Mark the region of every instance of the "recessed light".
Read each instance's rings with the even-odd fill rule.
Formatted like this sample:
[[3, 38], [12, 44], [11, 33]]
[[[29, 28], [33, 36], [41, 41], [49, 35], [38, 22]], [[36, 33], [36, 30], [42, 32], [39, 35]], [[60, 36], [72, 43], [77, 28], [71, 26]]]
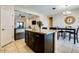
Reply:
[[64, 5], [67, 6], [69, 5]]
[[64, 5], [67, 6], [71, 6], [69, 5]]
[[57, 8], [52, 8], [54, 10]]

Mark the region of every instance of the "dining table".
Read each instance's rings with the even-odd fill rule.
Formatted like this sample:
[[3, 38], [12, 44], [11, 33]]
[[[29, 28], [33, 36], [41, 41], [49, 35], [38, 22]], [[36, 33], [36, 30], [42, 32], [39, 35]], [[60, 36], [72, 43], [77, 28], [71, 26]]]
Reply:
[[60, 27], [51, 27], [48, 29], [53, 30], [63, 30], [67, 31], [65, 30], [69, 31], [73, 31], [74, 35], [74, 44], [76, 44], [76, 38], [75, 34], [76, 30], [75, 28], [66, 28], [62, 27], [64, 28]]

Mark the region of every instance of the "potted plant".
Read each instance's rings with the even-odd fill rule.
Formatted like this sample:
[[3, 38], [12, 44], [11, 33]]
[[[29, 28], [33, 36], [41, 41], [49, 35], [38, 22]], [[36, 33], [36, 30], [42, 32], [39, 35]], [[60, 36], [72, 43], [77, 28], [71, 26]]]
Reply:
[[43, 25], [42, 21], [37, 21], [37, 25], [38, 25], [40, 32], [41, 30], [41, 26], [43, 26]]

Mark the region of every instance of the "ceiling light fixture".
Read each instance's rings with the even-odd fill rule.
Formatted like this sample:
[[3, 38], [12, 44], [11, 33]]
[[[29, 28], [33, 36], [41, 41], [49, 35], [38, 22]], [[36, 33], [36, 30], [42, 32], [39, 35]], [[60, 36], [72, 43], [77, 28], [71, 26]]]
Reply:
[[70, 5], [64, 5], [67, 6], [72, 6]]
[[73, 12], [66, 10], [68, 11], [64, 11], [63, 14], [65, 15], [69, 15]]

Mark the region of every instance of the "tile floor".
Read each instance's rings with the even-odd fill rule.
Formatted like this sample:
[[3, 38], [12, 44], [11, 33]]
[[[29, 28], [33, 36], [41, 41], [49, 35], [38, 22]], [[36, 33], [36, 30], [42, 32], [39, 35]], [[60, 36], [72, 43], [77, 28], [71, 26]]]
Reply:
[[5, 46], [1, 48], [0, 49], [0, 53], [34, 53], [25, 43], [23, 39], [19, 39], [21, 40], [17, 40], [13, 42], [12, 42]]
[[55, 52], [58, 53], [79, 53], [79, 43], [75, 44], [73, 44], [73, 40], [72, 38], [70, 42], [67, 37], [64, 41], [61, 37], [59, 40], [56, 40], [55, 47]]
[[[12, 42], [9, 44], [1, 48], [0, 49], [0, 53], [35, 53], [25, 44], [24, 39], [20, 39], [22, 40], [19, 40]], [[60, 39], [55, 41], [55, 52], [58, 53], [79, 53], [79, 43], [75, 44], [73, 44], [73, 38], [69, 43], [68, 39], [63, 40], [60, 36]]]

